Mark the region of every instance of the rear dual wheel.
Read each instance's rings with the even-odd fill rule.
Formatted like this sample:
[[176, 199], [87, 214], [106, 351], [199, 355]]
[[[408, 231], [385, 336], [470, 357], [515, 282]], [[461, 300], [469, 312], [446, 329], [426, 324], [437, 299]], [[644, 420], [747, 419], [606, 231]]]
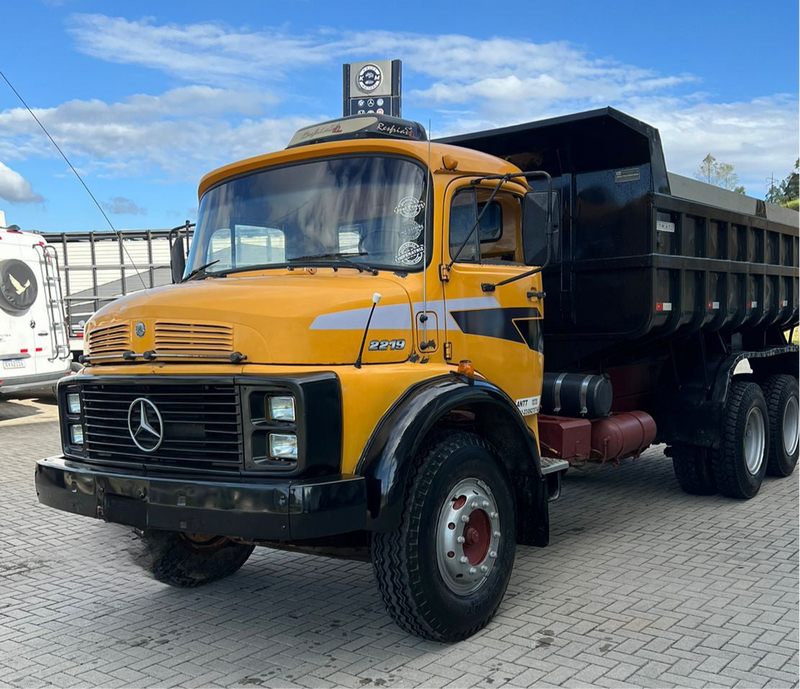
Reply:
[[769, 377], [763, 385], [764, 396], [768, 410], [770, 443], [767, 470], [768, 475], [786, 477], [792, 474], [798, 462], [798, 442], [800, 426], [800, 409], [797, 379], [790, 375], [782, 374]]

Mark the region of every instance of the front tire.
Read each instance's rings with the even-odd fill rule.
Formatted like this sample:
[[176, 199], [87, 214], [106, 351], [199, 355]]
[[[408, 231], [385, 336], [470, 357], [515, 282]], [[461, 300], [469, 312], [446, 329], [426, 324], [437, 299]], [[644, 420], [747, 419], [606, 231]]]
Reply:
[[763, 390], [768, 410], [770, 433], [769, 456], [767, 466], [767, 474], [779, 477], [788, 477], [793, 473], [798, 461], [798, 435], [799, 424], [798, 415], [800, 407], [797, 380], [791, 375], [782, 374], [772, 376], [765, 381]]
[[172, 586], [184, 588], [195, 587], [229, 576], [238, 570], [247, 560], [254, 549], [252, 545], [239, 544], [225, 537], [200, 534], [186, 534], [177, 532], [154, 530], [148, 530], [141, 533], [141, 547], [134, 560], [157, 580]]
[[508, 477], [492, 446], [479, 436], [464, 432], [453, 432], [438, 437], [421, 452], [407, 486], [401, 525], [395, 532], [373, 534], [372, 556], [375, 575], [381, 595], [391, 617], [405, 631], [434, 641], [454, 641], [466, 638], [483, 628], [493, 617], [504, 595], [514, 564], [516, 544], [514, 496]]
[[730, 389], [728, 399], [724, 409], [721, 430], [720, 448], [712, 453], [713, 472], [719, 491], [729, 497], [749, 499], [758, 493], [767, 469], [767, 457], [770, 439], [769, 434], [768, 410], [760, 386], [751, 382], [732, 382]]

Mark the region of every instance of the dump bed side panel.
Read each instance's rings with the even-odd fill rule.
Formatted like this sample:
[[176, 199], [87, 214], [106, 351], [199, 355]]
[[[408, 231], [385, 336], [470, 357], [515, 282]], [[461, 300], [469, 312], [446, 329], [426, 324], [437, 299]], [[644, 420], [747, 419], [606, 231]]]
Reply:
[[677, 337], [700, 331], [750, 335], [784, 330], [798, 322], [798, 213], [666, 172], [660, 138], [656, 129], [613, 109], [606, 109], [447, 139], [448, 143], [474, 148], [510, 160], [524, 170], [545, 169], [554, 177], [562, 208], [559, 238], [559, 260], [544, 273], [547, 370], [585, 370], [660, 349]]

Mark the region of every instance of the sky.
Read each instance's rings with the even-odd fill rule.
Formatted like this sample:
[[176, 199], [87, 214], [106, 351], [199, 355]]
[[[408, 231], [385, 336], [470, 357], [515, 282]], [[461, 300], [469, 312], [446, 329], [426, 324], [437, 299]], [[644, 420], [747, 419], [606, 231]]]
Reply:
[[[485, 129], [611, 105], [659, 128], [669, 171], [692, 176], [707, 153], [734, 166], [749, 195], [764, 198], [768, 176], [784, 179], [798, 158], [798, 4], [796, 0], [643, 2], [639, 0], [548, 2], [382, 2], [303, 0], [189, 0], [118, 2], [90, 0], [0, 0], [3, 19], [0, 37], [0, 67], [77, 168], [116, 228], [168, 228], [196, 218], [198, 183], [203, 174], [228, 162], [284, 148], [296, 128], [341, 115], [342, 62], [384, 59], [403, 59], [403, 115], [431, 126], [433, 137]], [[42, 231], [107, 230], [103, 217], [53, 147], [4, 82], [0, 81], [0, 204], [9, 224]]]

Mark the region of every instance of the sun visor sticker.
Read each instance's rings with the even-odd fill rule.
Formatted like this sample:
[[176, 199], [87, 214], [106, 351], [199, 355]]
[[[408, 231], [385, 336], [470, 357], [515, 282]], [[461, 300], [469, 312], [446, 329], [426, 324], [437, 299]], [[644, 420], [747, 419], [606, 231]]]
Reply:
[[411, 266], [419, 263], [422, 259], [424, 250], [423, 246], [414, 242], [409, 241], [402, 244], [398, 249], [396, 257], [396, 260], [399, 264]]
[[394, 213], [409, 219], [415, 218], [425, 207], [425, 202], [414, 197], [409, 196], [401, 199], [397, 206], [394, 208]]

